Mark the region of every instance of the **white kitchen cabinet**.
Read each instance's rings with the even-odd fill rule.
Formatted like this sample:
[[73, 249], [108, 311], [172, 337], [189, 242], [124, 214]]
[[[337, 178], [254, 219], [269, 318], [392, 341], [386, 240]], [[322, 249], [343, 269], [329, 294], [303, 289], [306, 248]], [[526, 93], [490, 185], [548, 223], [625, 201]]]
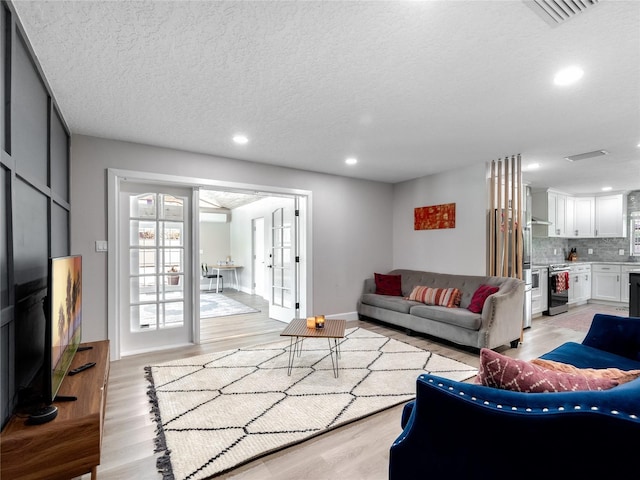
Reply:
[[592, 289], [591, 298], [594, 300], [603, 300], [621, 302], [621, 289], [620, 285], [621, 281], [621, 269], [620, 265], [608, 264], [596, 264], [592, 266]]
[[[587, 238], [594, 237], [595, 233], [595, 197], [572, 197], [571, 205], [573, 205], [572, 226], [568, 228], [570, 237], [572, 236], [578, 238], [582, 237]], [[569, 201], [566, 206], [569, 210]]]
[[568, 301], [569, 305], [576, 304], [585, 304], [591, 297], [591, 266], [588, 264], [582, 264], [580, 265], [573, 265], [570, 267], [569, 280]]
[[566, 224], [567, 200], [567, 195], [557, 192], [544, 190], [538, 191], [532, 193], [532, 212], [533, 216], [550, 222], [550, 225], [534, 225], [533, 231], [533, 235], [539, 237], [567, 237]]
[[548, 290], [548, 268], [542, 267], [532, 269], [538, 271], [538, 285], [536, 288], [532, 288], [532, 315], [540, 314], [548, 309], [548, 300], [547, 296]]
[[622, 302], [627, 303], [629, 302], [629, 273], [632, 271], [639, 271], [640, 265], [631, 266], [629, 265], [623, 265], [621, 268], [620, 298]]
[[615, 195], [595, 196], [595, 237], [626, 237], [626, 211], [625, 198], [623, 194], [613, 194]]

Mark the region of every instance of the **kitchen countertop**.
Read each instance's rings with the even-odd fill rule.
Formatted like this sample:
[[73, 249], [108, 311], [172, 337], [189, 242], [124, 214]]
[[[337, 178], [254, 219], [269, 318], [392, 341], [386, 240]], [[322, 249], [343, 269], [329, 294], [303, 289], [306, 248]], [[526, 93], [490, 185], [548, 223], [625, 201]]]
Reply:
[[600, 264], [628, 266], [637, 266], [640, 270], [640, 262], [631, 262], [627, 261], [625, 262], [603, 261], [579, 261], [566, 261], [552, 262], [545, 264], [536, 264], [532, 265], [532, 268], [548, 268], [550, 264], [556, 265], [556, 264], [579, 265], [593, 265]]

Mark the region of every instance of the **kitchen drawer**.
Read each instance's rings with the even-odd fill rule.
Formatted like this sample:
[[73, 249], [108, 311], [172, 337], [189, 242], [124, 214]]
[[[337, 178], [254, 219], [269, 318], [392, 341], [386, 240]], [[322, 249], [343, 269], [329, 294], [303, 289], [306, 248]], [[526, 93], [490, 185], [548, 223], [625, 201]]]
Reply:
[[576, 272], [580, 273], [589, 272], [591, 271], [591, 265], [589, 264], [583, 264], [579, 265], [570, 265], [570, 268], [572, 272]]
[[599, 272], [608, 273], [621, 273], [621, 267], [620, 265], [608, 264], [595, 264], [591, 266], [594, 273], [601, 273]]

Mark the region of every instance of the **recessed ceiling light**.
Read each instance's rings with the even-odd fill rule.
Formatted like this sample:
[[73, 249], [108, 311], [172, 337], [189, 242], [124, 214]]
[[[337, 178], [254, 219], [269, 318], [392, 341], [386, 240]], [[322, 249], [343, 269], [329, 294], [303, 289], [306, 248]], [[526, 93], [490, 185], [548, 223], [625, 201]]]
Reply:
[[357, 159], [353, 157], [350, 157], [346, 159], [345, 162], [347, 165], [353, 165], [357, 164], [358, 160]]
[[238, 134], [233, 137], [233, 141], [238, 144], [242, 144], [241, 145], [248, 143], [249, 140], [248, 139], [245, 135]]
[[583, 76], [584, 72], [580, 67], [574, 66], [570, 66], [556, 73], [554, 77], [554, 84], [560, 86], [565, 86], [570, 85], [578, 81]]
[[605, 186], [604, 188], [603, 186], [601, 190], [604, 191], [611, 191], [612, 189], [613, 188], [609, 186]]

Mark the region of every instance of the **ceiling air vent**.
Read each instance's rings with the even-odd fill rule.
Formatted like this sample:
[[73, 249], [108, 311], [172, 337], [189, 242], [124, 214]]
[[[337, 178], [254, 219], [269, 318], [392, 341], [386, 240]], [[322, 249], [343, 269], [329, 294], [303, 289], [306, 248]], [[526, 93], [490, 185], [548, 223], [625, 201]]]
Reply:
[[571, 162], [579, 161], [587, 159], [592, 158], [603, 156], [608, 154], [609, 152], [605, 150], [598, 150], [596, 151], [588, 152], [580, 154], [564, 157], [567, 160]]
[[599, 0], [523, 0], [525, 4], [535, 12], [546, 22], [552, 26], [556, 26], [584, 11], [588, 8], [598, 4]]

